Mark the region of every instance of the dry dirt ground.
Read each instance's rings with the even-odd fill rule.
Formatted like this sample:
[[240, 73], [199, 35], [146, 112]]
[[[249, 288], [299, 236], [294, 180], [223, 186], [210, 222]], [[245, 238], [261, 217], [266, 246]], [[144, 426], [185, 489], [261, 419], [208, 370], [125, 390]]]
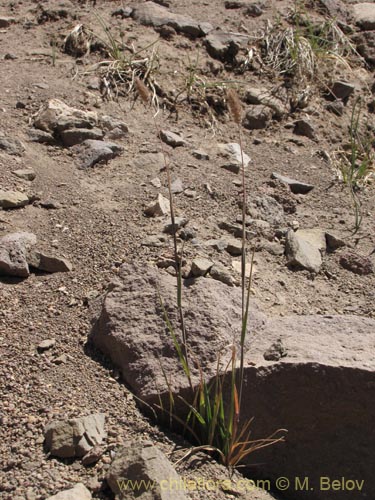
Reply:
[[[201, 40], [175, 34], [167, 40], [151, 27], [142, 26], [131, 18], [110, 15], [114, 10], [127, 7], [127, 2], [97, 0], [96, 5], [80, 2], [67, 2], [67, 16], [37, 20], [46, 1], [0, 1], [0, 16], [15, 18], [16, 22], [0, 30], [0, 130], [7, 137], [21, 140], [26, 149], [18, 156], [0, 150], [0, 188], [21, 190], [37, 200], [23, 208], [0, 211], [0, 235], [19, 230], [36, 233], [41, 249], [55, 252], [73, 262], [73, 272], [52, 274], [34, 273], [24, 280], [3, 277], [0, 282], [0, 370], [2, 391], [0, 460], [1, 464], [0, 497], [6, 499], [42, 499], [80, 480], [90, 487], [95, 498], [112, 498], [102, 481], [116, 445], [133, 436], [148, 437], [168, 452], [175, 446], [172, 437], [151, 424], [139, 412], [129, 391], [119, 383], [117, 371], [86, 343], [90, 328], [89, 301], [104, 290], [123, 262], [155, 262], [172, 251], [171, 239], [162, 249], [142, 245], [148, 236], [160, 233], [165, 221], [144, 216], [143, 208], [161, 192], [167, 195], [165, 174], [151, 108], [146, 107], [133, 92], [113, 99], [103, 98], [92, 65], [107, 58], [100, 50], [78, 59], [61, 51], [62, 40], [78, 22], [106, 40], [101, 21], [129, 46], [139, 49], [157, 41], [159, 64], [155, 80], [170, 97], [185, 89], [190, 67], [199, 55], [195, 74], [207, 82], [236, 82], [240, 96], [247, 87], [286, 89], [283, 77], [258, 67], [239, 73], [208, 55]], [[321, 86], [312, 81], [313, 94], [307, 108], [297, 110], [259, 130], [243, 130], [244, 151], [252, 157], [247, 180], [250, 197], [275, 193], [280, 187], [268, 184], [273, 171], [314, 185], [314, 189], [306, 195], [283, 194], [296, 205], [296, 213], [286, 214], [283, 228], [298, 221], [300, 229], [318, 228], [336, 233], [358, 254], [368, 256], [375, 247], [374, 216], [374, 184], [368, 183], [359, 193], [364, 218], [360, 230], [353, 236], [354, 210], [347, 187], [340, 181], [328, 157], [346, 141], [354, 97], [350, 98], [340, 118], [327, 110]], [[221, 220], [234, 221], [239, 214], [240, 188], [237, 175], [220, 167], [217, 143], [238, 142], [237, 130], [225, 111], [221, 114], [196, 112], [186, 101], [177, 105], [177, 110], [161, 110], [156, 118], [161, 127], [182, 134], [190, 146], [168, 149], [171, 158], [173, 179], [181, 178], [184, 189], [195, 190], [195, 199], [181, 193], [175, 196], [177, 213], [188, 218], [199, 242], [229, 235], [217, 226]], [[299, 314], [358, 314], [374, 317], [374, 274], [358, 275], [340, 266], [340, 251], [326, 254], [320, 274], [287, 268], [285, 255], [274, 255], [264, 243], [256, 243], [254, 293], [270, 315]], [[70, 106], [118, 118], [129, 126], [129, 134], [117, 141], [125, 151], [111, 162], [80, 170], [68, 148], [31, 142], [29, 135], [35, 112], [51, 98], [58, 98]], [[47, 422], [100, 410], [107, 415], [108, 448], [100, 463], [87, 469], [78, 462], [49, 459], [43, 450], [43, 428]], [[285, 19], [294, 3], [282, 1], [265, 2], [261, 17], [243, 16], [243, 11], [225, 8], [223, 0], [202, 1], [171, 0], [170, 9], [228, 30], [253, 35], [254, 43], [266, 20]], [[332, 79], [345, 78], [356, 86], [355, 95], [362, 95], [365, 103], [362, 117], [372, 128], [373, 118], [365, 106], [371, 102], [372, 70], [360, 63], [350, 68], [338, 65]], [[206, 256], [231, 268], [231, 255], [187, 242], [184, 255], [189, 263], [195, 256]], [[315, 140], [293, 134], [294, 120], [312, 118], [315, 129]], [[19, 179], [11, 172], [25, 167], [34, 169], [37, 177], [31, 182]], [[36, 349], [41, 340], [56, 339], [55, 347], [41, 354]], [[206, 91], [222, 103], [224, 92], [208, 84]], [[196, 159], [191, 152], [197, 148], [209, 153], [209, 160]], [[39, 200], [58, 202], [58, 209], [43, 208]], [[161, 189], [149, 182], [159, 176]], [[318, 10], [310, 11], [315, 20], [321, 18]], [[55, 359], [65, 354], [61, 362]]]

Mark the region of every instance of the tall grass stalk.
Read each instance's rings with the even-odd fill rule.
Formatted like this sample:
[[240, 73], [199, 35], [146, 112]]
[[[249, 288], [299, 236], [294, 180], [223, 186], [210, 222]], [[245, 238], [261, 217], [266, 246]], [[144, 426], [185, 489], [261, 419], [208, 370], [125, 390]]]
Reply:
[[[160, 394], [159, 403], [156, 408], [169, 417], [169, 423], [177, 422], [183, 429], [198, 445], [194, 450], [204, 450], [215, 453], [225, 465], [231, 468], [236, 466], [250, 454], [256, 450], [283, 440], [283, 436], [278, 436], [279, 430], [264, 439], [250, 440], [252, 418], [240, 425], [241, 408], [243, 388], [245, 344], [249, 311], [249, 302], [254, 252], [251, 262], [251, 269], [248, 288], [246, 284], [246, 213], [247, 197], [245, 168], [241, 128], [242, 106], [234, 89], [227, 92], [227, 101], [233, 119], [238, 127], [241, 152], [243, 194], [242, 195], [242, 237], [241, 280], [242, 296], [240, 350], [240, 367], [238, 372], [237, 363], [237, 340], [235, 335], [233, 339], [230, 358], [223, 370], [221, 366], [221, 354], [217, 355], [216, 373], [208, 384], [201, 364], [189, 350], [182, 304], [182, 258], [178, 253], [178, 247], [175, 220], [174, 202], [171, 186], [171, 176], [169, 160], [165, 147], [161, 139], [160, 128], [154, 114], [155, 128], [161, 143], [168, 186], [171, 223], [172, 223], [177, 285], [177, 307], [183, 343], [180, 343], [174, 327], [169, 318], [160, 293], [159, 298], [166, 326], [170, 334], [178, 358], [189, 384], [192, 401], [180, 395], [176, 397], [184, 405], [186, 417], [182, 418], [178, 415], [173, 389], [160, 360], [161, 368], [169, 396], [167, 409]], [[136, 78], [135, 83], [138, 93], [144, 103], [148, 105], [150, 101], [149, 91], [142, 81]], [[197, 387], [195, 390], [192, 378], [193, 363], [199, 374]]]

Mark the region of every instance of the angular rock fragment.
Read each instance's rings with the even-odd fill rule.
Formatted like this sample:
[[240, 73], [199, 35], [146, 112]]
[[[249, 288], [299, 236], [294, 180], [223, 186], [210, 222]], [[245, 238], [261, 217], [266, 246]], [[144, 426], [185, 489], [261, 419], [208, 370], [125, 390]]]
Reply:
[[220, 264], [214, 264], [210, 270], [209, 273], [212, 278], [225, 284], [232, 287], [235, 283], [235, 281], [232, 275], [228, 269], [222, 265]]
[[14, 276], [24, 278], [28, 277], [30, 273], [29, 266], [27, 261], [30, 250], [36, 244], [37, 240], [36, 236], [32, 233], [22, 232], [18, 232], [14, 233], [11, 233], [5, 236], [0, 239], [0, 274], [10, 276]]
[[171, 222], [165, 225], [163, 229], [163, 232], [169, 234], [173, 234], [183, 227], [188, 223], [188, 219], [184, 217], [175, 217], [174, 226]]
[[335, 81], [331, 89], [331, 92], [336, 99], [340, 99], [344, 101], [348, 99], [355, 89], [354, 85], [350, 83], [342, 81]]
[[72, 264], [67, 260], [63, 258], [51, 255], [46, 254], [38, 251], [31, 251], [28, 256], [28, 262], [30, 266], [38, 270], [50, 273], [65, 272], [70, 272], [73, 268]]
[[61, 458], [78, 457], [83, 457], [87, 453], [96, 445], [100, 445], [106, 436], [104, 427], [105, 417], [103, 413], [98, 413], [79, 418], [71, 419], [67, 421], [53, 421], [48, 424], [45, 429], [45, 445], [46, 449], [50, 454]]
[[97, 140], [101, 140], [103, 138], [104, 134], [102, 130], [97, 128], [88, 129], [82, 128], [73, 128], [62, 131], [59, 135], [64, 146], [69, 147], [79, 144], [89, 139]]
[[[118, 450], [115, 458], [111, 465], [106, 477], [107, 482], [117, 499], [124, 500], [141, 498], [145, 500], [173, 500], [189, 500], [182, 488], [170, 486], [167, 485], [180, 485], [182, 480], [178, 475], [172, 465], [164, 454], [155, 446], [150, 441], [142, 442], [133, 440]], [[130, 481], [135, 482], [141, 479], [143, 481], [139, 488], [135, 489], [128, 488], [125, 481]], [[146, 485], [153, 485], [151, 488]]]
[[346, 245], [345, 241], [336, 235], [330, 232], [326, 232], [325, 234], [326, 238], [326, 242], [327, 248], [328, 251], [333, 252], [338, 249], [342, 247], [347, 246]]
[[19, 139], [7, 137], [4, 137], [0, 136], [0, 151], [4, 151], [6, 153], [10, 155], [17, 156], [21, 156], [25, 149], [22, 143]]
[[311, 191], [314, 187], [313, 185], [306, 183], [301, 182], [297, 180], [281, 175], [275, 172], [271, 173], [271, 178], [276, 179], [289, 186], [292, 193], [297, 194], [306, 194]]
[[322, 263], [322, 258], [321, 253], [317, 247], [306, 240], [298, 234], [298, 231], [288, 230], [286, 237], [286, 242], [285, 251], [287, 258], [287, 262], [290, 267], [302, 268], [314, 273], [319, 273]]
[[52, 134], [43, 130], [37, 129], [30, 129], [28, 132], [29, 137], [30, 141], [39, 143], [52, 145], [56, 144], [56, 140]]
[[311, 122], [307, 120], [302, 119], [295, 122], [294, 131], [294, 133], [297, 135], [305, 136], [313, 140], [316, 139], [316, 134], [315, 129]]
[[239, 173], [242, 167], [242, 155], [245, 169], [251, 160], [249, 156], [245, 153], [244, 151], [241, 156], [241, 146], [237, 143], [229, 143], [225, 144], [219, 144], [220, 154], [225, 158], [225, 162], [221, 166], [226, 169], [230, 171], [235, 173]]
[[213, 29], [211, 24], [204, 22], [195, 21], [191, 17], [171, 12], [166, 8], [148, 0], [147, 2], [134, 6], [131, 15], [133, 18], [141, 24], [148, 26], [159, 27], [165, 25], [172, 27], [177, 31], [193, 37], [203, 37]]
[[5, 17], [1, 16], [0, 19], [0, 28], [8, 28], [10, 25], [15, 23], [17, 19], [9, 17]]
[[168, 199], [166, 198], [161, 194], [159, 194], [157, 199], [149, 204], [144, 211], [147, 216], [153, 217], [157, 217], [169, 214], [170, 212], [170, 204]]
[[250, 36], [236, 33], [232, 33], [219, 30], [209, 32], [205, 39], [205, 43], [207, 51], [211, 57], [226, 62], [233, 63], [241, 47], [246, 46]]
[[353, 5], [353, 10], [354, 20], [357, 25], [364, 31], [371, 30], [375, 30], [375, 4], [368, 2], [364, 2], [362, 3], [357, 3]]
[[38, 129], [51, 133], [58, 132], [71, 128], [87, 128], [89, 129], [95, 127], [98, 121], [97, 113], [89, 111], [83, 111], [69, 106], [63, 102], [57, 99], [50, 99], [38, 112], [34, 121], [34, 126]]
[[191, 273], [193, 277], [205, 276], [210, 270], [214, 264], [213, 262], [207, 259], [203, 258], [197, 258], [192, 261], [191, 269]]
[[12, 209], [21, 208], [29, 204], [29, 197], [25, 193], [18, 191], [4, 191], [0, 190], [0, 206], [4, 209]]
[[77, 155], [80, 168], [89, 168], [101, 162], [107, 162], [112, 159], [121, 154], [123, 150], [123, 148], [115, 143], [98, 140], [88, 139], [72, 148]]
[[254, 88], [249, 88], [245, 90], [244, 98], [245, 102], [249, 104], [256, 105], [262, 105], [267, 107], [271, 109], [275, 118], [280, 118], [287, 113], [287, 109], [285, 105], [281, 100], [274, 96], [273, 96], [271, 92], [267, 90]]
[[179, 135], [170, 131], [165, 130], [161, 130], [160, 132], [160, 136], [161, 140], [170, 146], [174, 148], [181, 146], [183, 146], [187, 144], [187, 142]]
[[36, 175], [35, 171], [33, 169], [29, 168], [24, 168], [26, 169], [18, 169], [12, 172], [15, 175], [19, 178], [29, 181], [33, 181], [35, 179]]
[[271, 109], [265, 106], [261, 105], [254, 105], [247, 109], [245, 116], [242, 123], [245, 128], [251, 130], [255, 130], [262, 129], [266, 128], [270, 121], [272, 117], [272, 113]]

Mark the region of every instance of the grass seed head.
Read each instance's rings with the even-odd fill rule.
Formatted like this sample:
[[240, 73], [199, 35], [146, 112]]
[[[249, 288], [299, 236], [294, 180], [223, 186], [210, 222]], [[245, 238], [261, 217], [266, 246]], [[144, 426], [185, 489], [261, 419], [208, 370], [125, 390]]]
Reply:
[[138, 93], [144, 104], [148, 104], [150, 99], [150, 94], [145, 84], [141, 79], [137, 78], [135, 78], [135, 85]]
[[227, 94], [227, 102], [229, 110], [229, 111], [235, 123], [240, 124], [243, 111], [241, 102], [236, 91], [233, 89], [228, 89]]

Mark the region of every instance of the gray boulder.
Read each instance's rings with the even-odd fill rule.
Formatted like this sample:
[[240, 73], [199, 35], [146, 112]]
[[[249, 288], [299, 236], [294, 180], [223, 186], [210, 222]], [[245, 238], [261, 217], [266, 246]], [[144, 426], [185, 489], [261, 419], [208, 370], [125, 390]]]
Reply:
[[[278, 429], [288, 429], [285, 443], [269, 447], [248, 456], [252, 477], [269, 478], [273, 485], [277, 477], [308, 477], [309, 486], [303, 493], [308, 500], [332, 500], [332, 489], [320, 488], [320, 477], [358, 479], [361, 486], [356, 489], [355, 498], [361, 500], [370, 499], [375, 487], [373, 465], [375, 402], [375, 323], [373, 319], [351, 316], [309, 316], [265, 317], [255, 302], [251, 302], [250, 324], [245, 349], [245, 370], [241, 424], [254, 417], [252, 425], [252, 439], [265, 438]], [[103, 299], [103, 308], [95, 323], [92, 334], [93, 341], [120, 368], [125, 379], [137, 396], [151, 404], [159, 402], [159, 393], [166, 403], [169, 397], [160, 363], [164, 368], [174, 393], [189, 397], [188, 383], [179, 363], [163, 318], [163, 313], [158, 294], [158, 288], [172, 324], [177, 325], [175, 278], [150, 267], [125, 265], [121, 268], [117, 284], [113, 284]], [[186, 328], [193, 355], [200, 361], [204, 375], [208, 382], [214, 376], [219, 351], [224, 366], [230, 357], [233, 338], [239, 339], [241, 322], [241, 290], [210, 279], [199, 279], [194, 282], [185, 282], [183, 297]], [[352, 500], [354, 491], [342, 490], [339, 500]], [[287, 499], [297, 500], [302, 493], [290, 488]], [[199, 374], [193, 366], [192, 370], [194, 386], [199, 382]], [[182, 418], [187, 411], [186, 407], [176, 408]]]

